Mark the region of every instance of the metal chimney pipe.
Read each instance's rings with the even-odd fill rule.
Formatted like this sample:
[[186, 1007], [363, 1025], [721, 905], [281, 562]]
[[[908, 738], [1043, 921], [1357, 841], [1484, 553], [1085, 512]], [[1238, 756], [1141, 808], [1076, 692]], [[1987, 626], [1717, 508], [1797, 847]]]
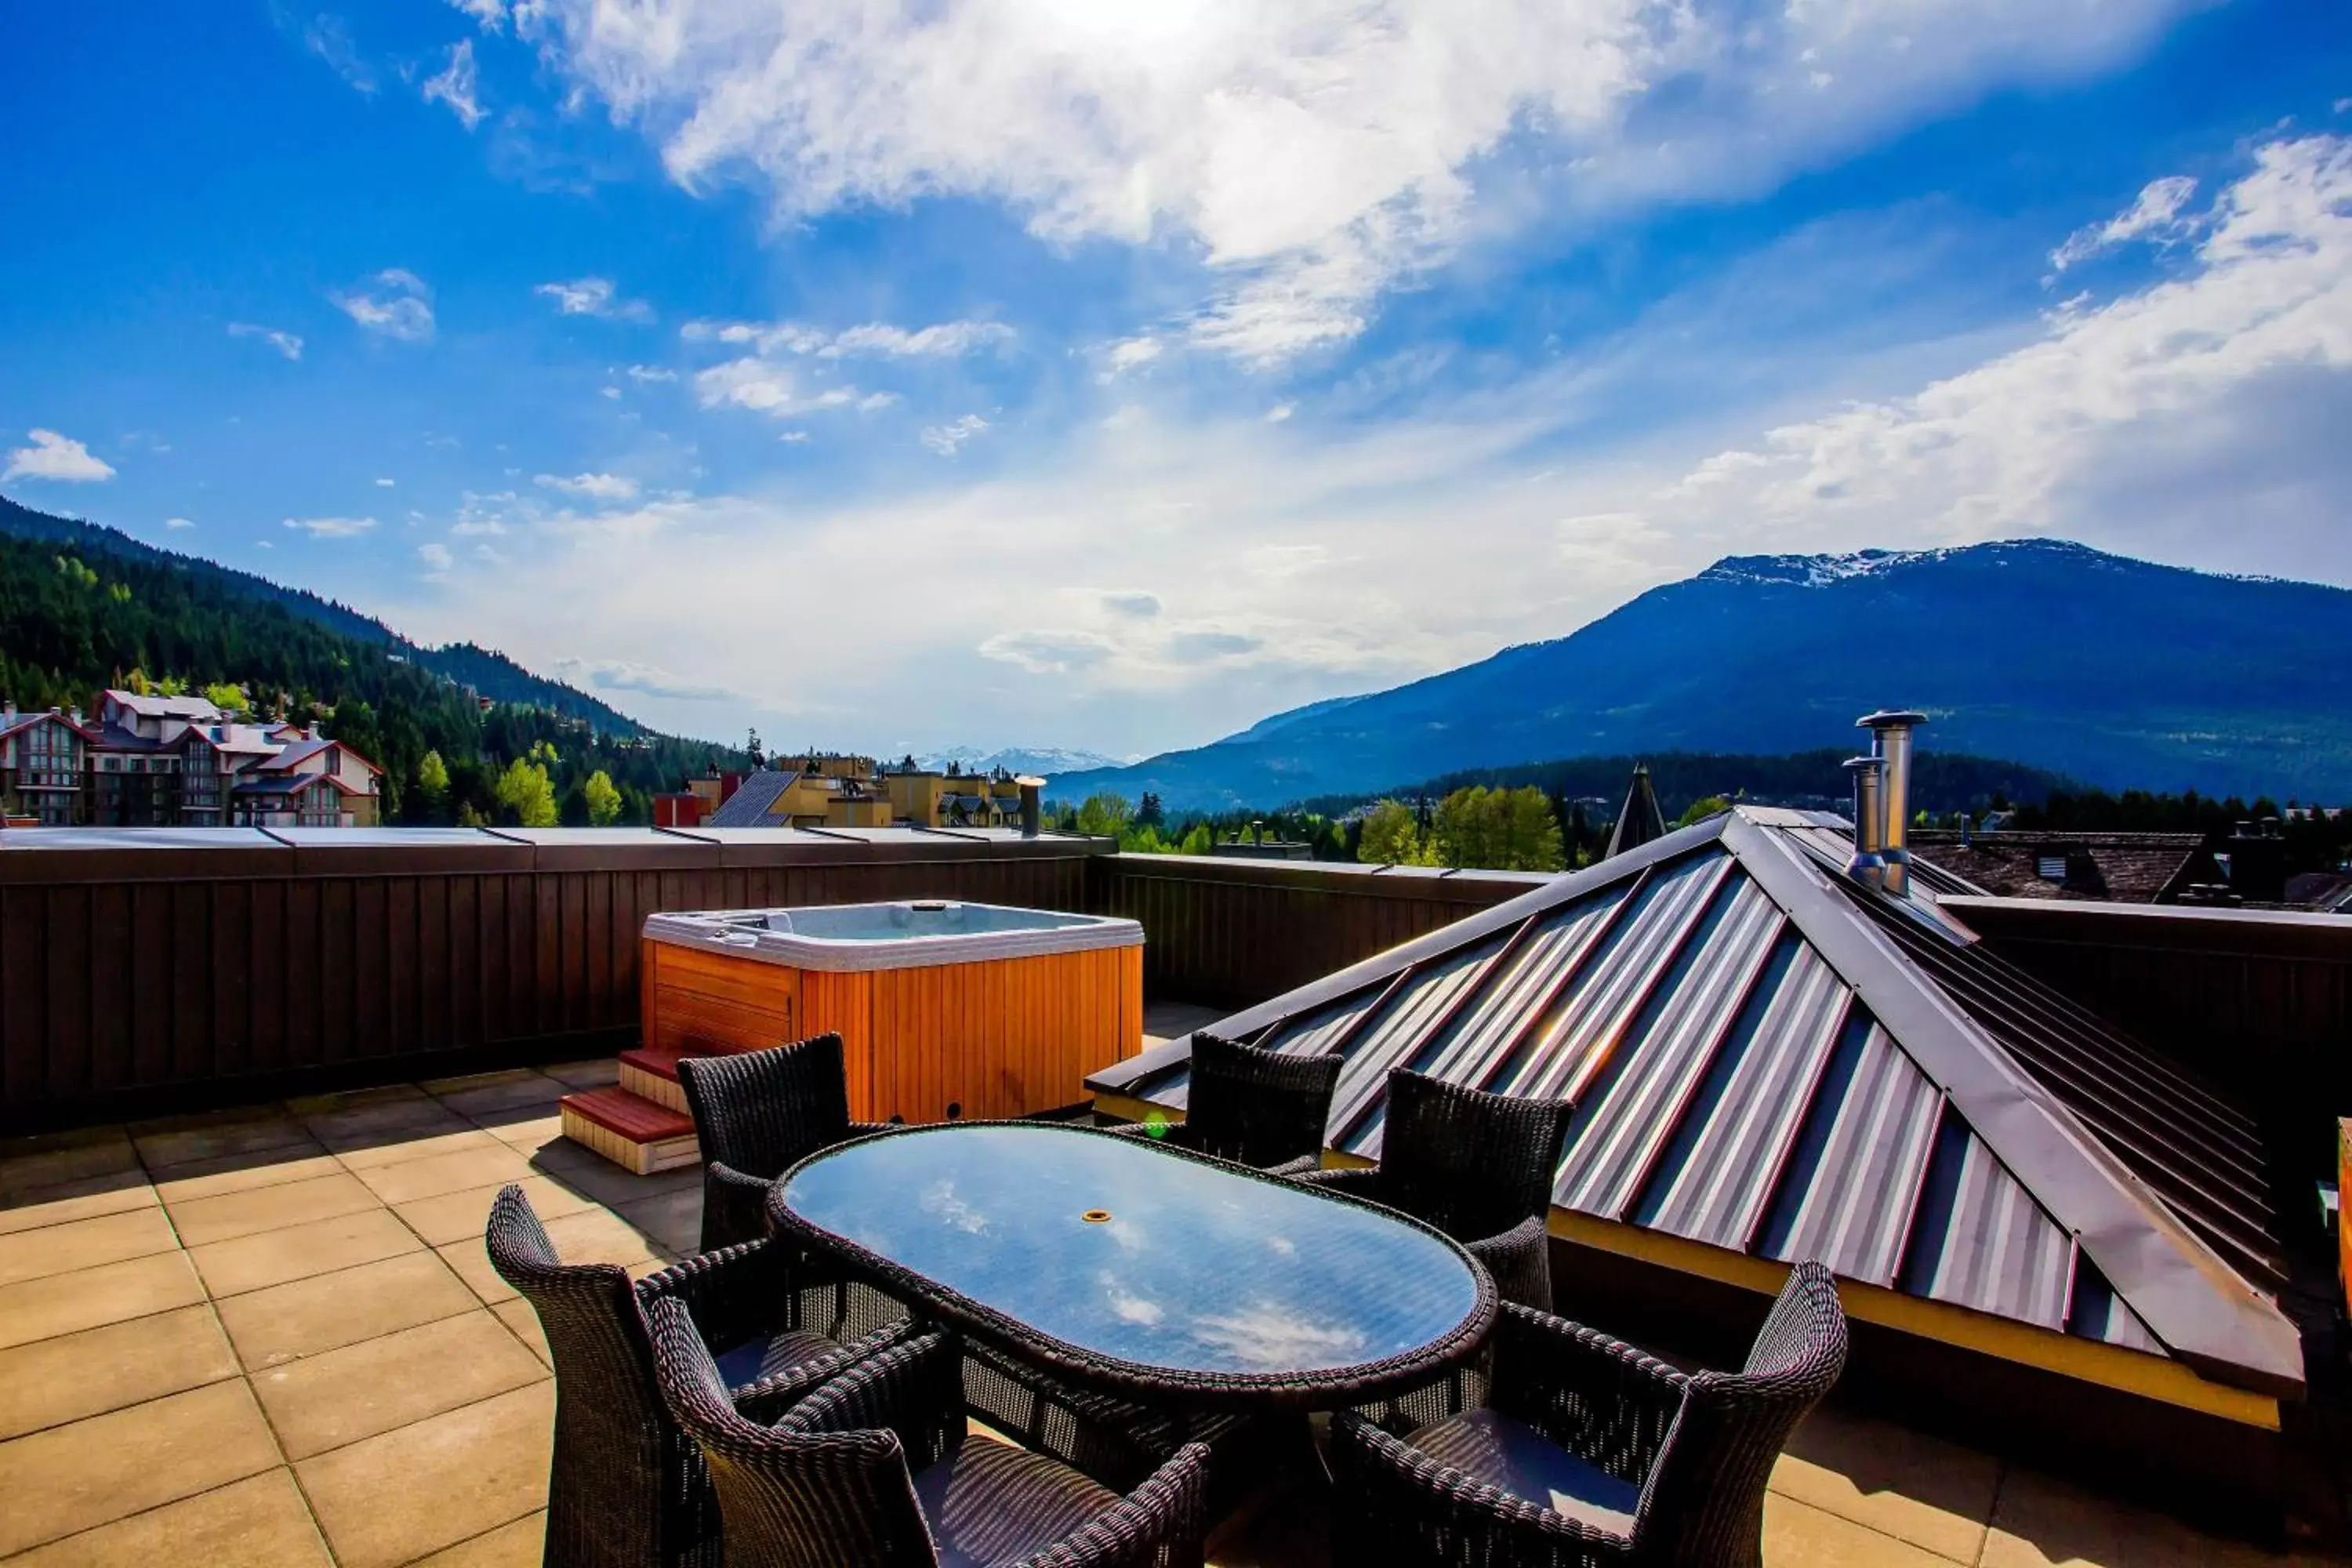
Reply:
[[1884, 759], [1875, 755], [1851, 758], [1844, 765], [1853, 777], [1853, 795], [1854, 851], [1847, 868], [1848, 877], [1874, 890], [1884, 888], [1888, 866], [1884, 857], [1882, 787]]
[[1024, 775], [1014, 780], [1020, 790], [1021, 830], [1023, 837], [1035, 837], [1040, 835], [1042, 824], [1042, 801], [1041, 793], [1045, 782], [1043, 778]]
[[1896, 897], [1908, 896], [1908, 867], [1907, 838], [1914, 728], [1928, 721], [1926, 714], [1909, 710], [1881, 710], [1857, 721], [1857, 727], [1870, 729], [1874, 734], [1874, 750], [1885, 764], [1880, 793], [1881, 820], [1879, 850], [1885, 863], [1885, 888]]

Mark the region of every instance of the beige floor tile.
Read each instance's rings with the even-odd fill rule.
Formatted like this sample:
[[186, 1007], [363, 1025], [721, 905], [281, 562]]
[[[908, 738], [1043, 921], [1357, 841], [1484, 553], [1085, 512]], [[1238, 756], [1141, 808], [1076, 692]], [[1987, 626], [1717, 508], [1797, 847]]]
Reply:
[[359, 1179], [388, 1204], [396, 1205], [452, 1193], [521, 1181], [534, 1174], [524, 1157], [491, 1138], [488, 1147], [476, 1147], [364, 1169], [358, 1173]]
[[615, 1058], [602, 1058], [545, 1066], [539, 1070], [572, 1089], [583, 1089], [611, 1085], [617, 1082], [619, 1063]]
[[447, 1095], [536, 1082], [543, 1076], [534, 1068], [511, 1068], [457, 1076], [422, 1079], [418, 1087], [436, 1098]]
[[1973, 1563], [1983, 1543], [2001, 1472], [2001, 1462], [1988, 1455], [1867, 1416], [1822, 1406], [1814, 1411], [1793, 1436], [1773, 1472], [1771, 1488], [1786, 1496], [1960, 1562]]
[[338, 1173], [309, 1179], [167, 1205], [183, 1243], [192, 1247], [352, 1214], [381, 1206], [375, 1194], [349, 1173]]
[[562, 1260], [566, 1263], [604, 1262], [625, 1266], [659, 1258], [658, 1245], [646, 1234], [611, 1212], [598, 1208], [546, 1220], [545, 1228]]
[[0, 1440], [138, 1404], [236, 1375], [236, 1363], [209, 1306], [198, 1305], [31, 1342], [0, 1352]]
[[698, 1165], [642, 1177], [567, 1140], [541, 1147], [531, 1158], [536, 1169], [600, 1204], [621, 1205], [685, 1188], [699, 1188], [703, 1178]]
[[238, 1568], [332, 1568], [325, 1546], [288, 1468], [280, 1468], [62, 1540], [9, 1561], [9, 1568], [156, 1568], [156, 1564], [235, 1565]]
[[0, 1288], [0, 1348], [10, 1347], [203, 1302], [205, 1292], [187, 1255], [175, 1250]]
[[565, 1141], [561, 1114], [503, 1122], [486, 1119], [482, 1124], [485, 1132], [529, 1159], [533, 1158], [545, 1149]]
[[155, 1189], [166, 1204], [179, 1204], [339, 1173], [343, 1168], [339, 1160], [312, 1145], [217, 1157], [170, 1167], [156, 1177]]
[[541, 1324], [535, 1310], [528, 1300], [516, 1297], [499, 1302], [490, 1309], [518, 1339], [544, 1363], [552, 1363]]
[[359, 1144], [337, 1156], [343, 1165], [355, 1173], [472, 1150], [494, 1150], [504, 1146], [496, 1137], [480, 1128], [460, 1121], [457, 1130], [428, 1132], [408, 1140]]
[[324, 1220], [191, 1248], [189, 1253], [212, 1296], [222, 1298], [417, 1250], [424, 1244], [388, 1209], [372, 1208]]
[[418, 1561], [413, 1568], [539, 1568], [543, 1557], [546, 1522], [543, 1510]]
[[2029, 1470], [2011, 1468], [2004, 1477], [1980, 1561], [1983, 1568], [2274, 1568], [2279, 1559], [2253, 1546], [2214, 1538], [2147, 1509], [2116, 1501]]
[[436, 1253], [485, 1304], [493, 1305], [519, 1300], [518, 1293], [498, 1275], [488, 1256], [483, 1241], [478, 1237], [435, 1247]]
[[0, 1164], [32, 1154], [127, 1142], [129, 1135], [125, 1128], [118, 1124], [102, 1124], [92, 1126], [62, 1129], [40, 1133], [16, 1135], [0, 1140]]
[[670, 1254], [684, 1256], [698, 1250], [702, 1194], [698, 1185], [684, 1187], [615, 1205], [614, 1212]]
[[493, 1200], [509, 1181], [522, 1188], [535, 1213], [545, 1222], [594, 1208], [593, 1201], [542, 1176], [529, 1173], [521, 1177], [495, 1180], [493, 1184], [393, 1205], [395, 1213], [430, 1244], [437, 1246], [483, 1233]]
[[1949, 1568], [1954, 1560], [1941, 1557], [1855, 1522], [1778, 1494], [1767, 1494], [1762, 1534], [1764, 1568]]
[[167, 1173], [170, 1167], [195, 1162], [290, 1149], [310, 1152], [322, 1152], [304, 1126], [290, 1117], [276, 1116], [268, 1119], [163, 1131], [133, 1138], [142, 1161], [152, 1173]]
[[569, 1086], [535, 1073], [525, 1080], [453, 1092], [438, 1097], [445, 1107], [476, 1121], [499, 1119], [512, 1120], [518, 1110], [539, 1116], [551, 1113], [562, 1097], [572, 1091]]
[[20, 1152], [0, 1155], [0, 1199], [33, 1189], [141, 1168], [134, 1147], [118, 1128], [108, 1136], [93, 1136], [86, 1141], [28, 1148]]
[[298, 1461], [546, 1377], [548, 1368], [489, 1312], [478, 1310], [255, 1373], [252, 1383], [288, 1456]]
[[0, 1495], [9, 1501], [0, 1511], [0, 1556], [104, 1524], [279, 1466], [279, 1452], [244, 1380], [233, 1379], [0, 1444]]
[[285, 1103], [289, 1112], [299, 1118], [308, 1119], [404, 1102], [421, 1102], [430, 1098], [415, 1084], [403, 1083], [293, 1099]]
[[300, 1462], [296, 1468], [341, 1568], [391, 1568], [478, 1536], [544, 1508], [552, 1423], [554, 1383], [546, 1380]]
[[477, 1310], [478, 1299], [433, 1252], [420, 1250], [236, 1296], [217, 1303], [219, 1315], [242, 1364], [254, 1372]]
[[26, 1190], [0, 1201], [0, 1236], [151, 1206], [158, 1201], [155, 1191], [141, 1172], [123, 1171]]
[[436, 1136], [472, 1130], [472, 1124], [427, 1096], [305, 1117], [305, 1123], [322, 1144], [348, 1160], [371, 1160], [371, 1151]]
[[0, 1236], [0, 1287], [173, 1249], [180, 1244], [162, 1208], [147, 1205], [122, 1212]]

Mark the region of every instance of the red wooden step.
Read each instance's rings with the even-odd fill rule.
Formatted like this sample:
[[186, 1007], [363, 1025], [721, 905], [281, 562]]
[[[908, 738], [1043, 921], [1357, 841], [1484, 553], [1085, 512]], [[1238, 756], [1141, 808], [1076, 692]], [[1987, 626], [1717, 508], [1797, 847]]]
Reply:
[[694, 1135], [695, 1128], [690, 1115], [659, 1105], [618, 1088], [607, 1087], [572, 1093], [562, 1098], [560, 1107], [634, 1143], [646, 1143]]
[[623, 1051], [618, 1058], [619, 1062], [652, 1076], [675, 1083], [679, 1079], [676, 1064], [685, 1057], [707, 1054], [691, 1050], [672, 1050], [653, 1046]]

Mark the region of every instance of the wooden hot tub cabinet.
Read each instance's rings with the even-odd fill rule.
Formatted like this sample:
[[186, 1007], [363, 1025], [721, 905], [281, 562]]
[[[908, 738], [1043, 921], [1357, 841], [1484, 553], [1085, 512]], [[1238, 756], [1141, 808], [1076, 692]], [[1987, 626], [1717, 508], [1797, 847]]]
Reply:
[[852, 1115], [858, 1120], [932, 1122], [956, 1115], [984, 1119], [1015, 1117], [1071, 1106], [1086, 1100], [1085, 1077], [1141, 1050], [1143, 948], [1132, 945], [941, 964], [845, 972], [793, 968], [649, 939], [641, 945], [643, 1036], [646, 1047], [689, 1055], [755, 1049], [831, 1031], [844, 1038]]

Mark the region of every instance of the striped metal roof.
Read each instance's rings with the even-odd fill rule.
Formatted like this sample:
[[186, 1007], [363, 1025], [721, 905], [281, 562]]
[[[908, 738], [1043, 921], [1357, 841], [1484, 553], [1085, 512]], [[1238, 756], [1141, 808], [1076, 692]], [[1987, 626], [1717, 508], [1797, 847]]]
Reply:
[[[1340, 1152], [1379, 1157], [1387, 1071], [1402, 1066], [1496, 1092], [1570, 1098], [1578, 1105], [1553, 1194], [1559, 1207], [1773, 1261], [1820, 1258], [1842, 1277], [2063, 1332], [2186, 1361], [2211, 1377], [2275, 1394], [2301, 1384], [2300, 1342], [2273, 1299], [2282, 1279], [2254, 1124], [2209, 1089], [1988, 951], [1933, 898], [1969, 885], [1922, 865], [1908, 901], [1862, 889], [1839, 874], [1852, 845], [1841, 818], [1745, 806], [1543, 888], [1226, 1020], [1216, 1030], [1286, 1052], [1345, 1058], [1326, 1142]], [[1095, 1076], [1091, 1088], [1178, 1110], [1185, 1101], [1189, 1042], [1181, 1040]]]

